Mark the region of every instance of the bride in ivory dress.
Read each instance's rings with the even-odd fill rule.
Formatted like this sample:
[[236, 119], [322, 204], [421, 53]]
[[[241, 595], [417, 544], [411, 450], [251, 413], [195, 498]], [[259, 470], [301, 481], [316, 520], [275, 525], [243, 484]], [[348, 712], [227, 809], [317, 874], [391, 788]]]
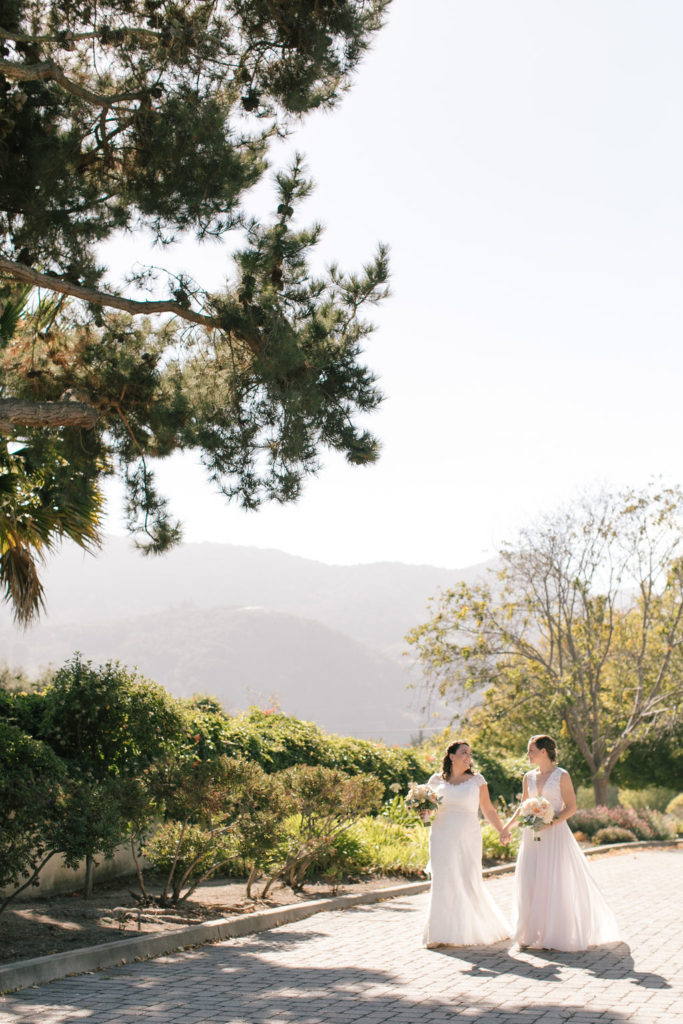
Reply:
[[486, 945], [498, 942], [510, 935], [510, 928], [482, 882], [482, 841], [478, 813], [479, 809], [499, 833], [503, 842], [507, 842], [510, 834], [504, 828], [491, 802], [486, 782], [482, 775], [471, 770], [472, 757], [469, 744], [457, 740], [448, 746], [440, 772], [431, 776], [428, 783], [441, 799], [430, 830], [429, 842], [430, 862], [427, 870], [431, 873], [432, 881], [428, 916], [422, 943], [430, 949], [440, 945]]
[[[551, 804], [556, 816], [549, 825], [541, 826], [536, 833], [530, 828], [525, 828], [515, 869], [514, 938], [520, 947], [573, 951], [585, 950], [590, 946], [619, 941], [618, 927], [613, 914], [590, 873], [588, 863], [567, 824], [577, 808], [573, 786], [568, 772], [556, 765], [557, 753], [555, 741], [547, 735], [535, 735], [528, 741], [528, 757], [533, 768], [523, 778], [523, 800], [543, 795]], [[505, 826], [509, 829], [513, 826], [520, 812], [519, 808]]]

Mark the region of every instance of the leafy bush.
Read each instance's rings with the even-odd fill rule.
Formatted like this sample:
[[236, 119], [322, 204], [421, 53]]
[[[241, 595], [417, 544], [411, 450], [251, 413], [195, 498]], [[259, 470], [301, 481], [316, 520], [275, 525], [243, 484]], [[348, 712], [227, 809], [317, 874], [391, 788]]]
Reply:
[[417, 751], [354, 738], [327, 734], [316, 725], [276, 712], [265, 711], [252, 707], [244, 714], [232, 717], [225, 715], [203, 700], [188, 703], [192, 714], [191, 730], [199, 737], [196, 747], [197, 755], [202, 759], [222, 753], [254, 760], [268, 773], [276, 772], [300, 765], [320, 766], [340, 770], [349, 775], [373, 775], [383, 783], [385, 799], [391, 797], [391, 784], [399, 784], [405, 791], [411, 781], [425, 781], [431, 772], [424, 757]]
[[329, 880], [336, 881], [353, 876], [358, 876], [368, 871], [372, 866], [372, 856], [371, 851], [362, 837], [352, 832], [350, 828], [335, 836], [330, 846], [322, 849], [309, 866], [304, 876], [306, 880], [318, 877], [322, 877]]
[[652, 833], [654, 839], [661, 840], [671, 839], [676, 837], [676, 829], [675, 822], [670, 818], [658, 811], [648, 808], [644, 808], [638, 812], [640, 818], [646, 822]]
[[640, 841], [670, 839], [675, 831], [672, 822], [659, 812], [648, 809], [638, 811], [628, 808], [617, 807], [613, 808], [599, 807], [590, 810], [579, 810], [567, 821], [573, 832], [579, 831], [592, 839], [600, 829], [618, 827], [631, 831]]
[[[576, 791], [577, 807], [581, 809], [592, 809], [596, 807], [594, 790], [592, 786], [577, 786]], [[619, 805], [619, 792], [617, 787], [613, 785], [608, 785], [607, 792], [606, 806], [611, 808]]]
[[212, 836], [209, 830], [200, 826], [174, 821], [162, 824], [146, 842], [143, 849], [145, 856], [154, 869], [168, 875], [171, 871], [178, 873], [181, 877], [187, 873], [200, 875], [209, 874], [217, 859], [222, 863], [238, 857], [237, 845], [234, 836], [229, 832], [222, 832], [216, 836]]
[[276, 879], [282, 879], [293, 888], [299, 887], [313, 862], [328, 851], [338, 834], [348, 829], [357, 817], [377, 811], [382, 797], [382, 784], [374, 777], [365, 775], [351, 776], [338, 770], [317, 766], [300, 765], [288, 769], [280, 774], [285, 791], [296, 808], [298, 825], [294, 834], [289, 835], [285, 859], [270, 875], [262, 894], [264, 898]]
[[602, 828], [595, 832], [591, 840], [594, 845], [607, 845], [619, 843], [633, 842], [637, 840], [637, 836], [629, 829], [618, 826], [611, 826]]
[[499, 835], [496, 829], [488, 822], [481, 825], [483, 850], [483, 859], [485, 864], [502, 861], [511, 861], [515, 860], [518, 852], [521, 838], [520, 830], [514, 828], [512, 836], [508, 844], [504, 845], [500, 842]]
[[666, 814], [673, 817], [678, 823], [683, 823], [683, 793], [680, 793], [672, 799], [666, 808]]
[[622, 806], [639, 811], [646, 808], [664, 812], [670, 802], [676, 795], [676, 790], [671, 788], [656, 786], [649, 786], [642, 789], [618, 789], [619, 802]]
[[399, 875], [409, 877], [419, 877], [424, 875], [424, 870], [429, 858], [428, 847], [429, 829], [413, 818], [411, 824], [403, 824], [389, 820], [383, 815], [375, 817], [364, 817], [355, 822], [349, 829], [349, 835], [362, 843], [369, 859], [368, 869], [377, 875]]
[[54, 832], [59, 830], [60, 806], [63, 796], [63, 783], [66, 777], [65, 766], [47, 745], [25, 734], [15, 725], [0, 718], [0, 889], [12, 885], [19, 885], [22, 879], [37, 884], [37, 877], [41, 868], [54, 853], [57, 842]]
[[[232, 758], [222, 755], [207, 761], [189, 758], [172, 759], [159, 765], [157, 775], [149, 782], [167, 816], [167, 824], [145, 844], [144, 851], [155, 867], [168, 866], [168, 876], [158, 900], [162, 904], [176, 904], [188, 898], [201, 882], [222, 870], [237, 856], [256, 858], [257, 842], [249, 830], [249, 813], [262, 811], [263, 800], [252, 801], [253, 794], [262, 784], [264, 773], [258, 765], [241, 758]], [[256, 821], [264, 840], [267, 836], [267, 826], [260, 815]], [[242, 816], [244, 831], [240, 832], [239, 823]], [[272, 783], [267, 789], [271, 793], [275, 788]], [[240, 835], [244, 845], [239, 849]], [[273, 810], [274, 821], [279, 811]]]

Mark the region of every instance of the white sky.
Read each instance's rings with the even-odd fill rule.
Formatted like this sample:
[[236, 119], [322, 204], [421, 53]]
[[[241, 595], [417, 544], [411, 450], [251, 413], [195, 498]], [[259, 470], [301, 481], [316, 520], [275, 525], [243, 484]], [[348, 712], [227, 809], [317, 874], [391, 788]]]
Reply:
[[[159, 466], [158, 481], [185, 525], [185, 538], [270, 547], [328, 562], [347, 563], [389, 560], [457, 567], [492, 557], [499, 542], [536, 515], [595, 482], [641, 485], [656, 474], [681, 482], [683, 269], [682, 3], [669, 0], [394, 0], [388, 22], [338, 111], [310, 117], [288, 146], [304, 152], [317, 188], [301, 217], [326, 223], [322, 257], [353, 271], [372, 255], [380, 239], [392, 247], [392, 297], [373, 313], [378, 329], [368, 342], [367, 356], [388, 399], [365, 423], [384, 441], [382, 460], [373, 468], [353, 469], [333, 455], [296, 506], [268, 507], [249, 515], [226, 505], [187, 458]], [[215, 249], [180, 260], [201, 283], [222, 268]], [[117, 491], [112, 488], [110, 532], [120, 532]], [[286, 145], [274, 155], [277, 165], [287, 162]]]

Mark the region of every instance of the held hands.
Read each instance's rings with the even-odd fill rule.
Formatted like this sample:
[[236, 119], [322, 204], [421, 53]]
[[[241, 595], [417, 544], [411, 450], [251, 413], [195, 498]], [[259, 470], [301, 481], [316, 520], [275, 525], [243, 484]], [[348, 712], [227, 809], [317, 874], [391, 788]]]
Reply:
[[509, 841], [511, 837], [511, 832], [509, 828], [505, 827], [499, 830], [499, 838], [502, 845], [506, 845]]

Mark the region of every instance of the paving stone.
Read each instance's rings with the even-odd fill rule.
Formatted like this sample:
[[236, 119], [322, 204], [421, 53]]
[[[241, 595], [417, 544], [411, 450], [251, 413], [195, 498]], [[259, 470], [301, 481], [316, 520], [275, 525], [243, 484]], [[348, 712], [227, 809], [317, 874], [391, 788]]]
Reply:
[[[378, 904], [322, 914], [263, 933], [24, 990], [0, 999], [0, 1024], [133, 1024], [162, 1021], [166, 1024], [467, 1024], [668, 1024], [683, 1019], [683, 992], [678, 967], [683, 961], [683, 909], [680, 885], [672, 883], [683, 864], [683, 850], [646, 850], [593, 861], [590, 868], [620, 920], [624, 942], [578, 954], [523, 950], [504, 942], [488, 948], [423, 950], [420, 941], [428, 894], [399, 898]], [[509, 913], [512, 895], [511, 876], [486, 881], [495, 900]]]

